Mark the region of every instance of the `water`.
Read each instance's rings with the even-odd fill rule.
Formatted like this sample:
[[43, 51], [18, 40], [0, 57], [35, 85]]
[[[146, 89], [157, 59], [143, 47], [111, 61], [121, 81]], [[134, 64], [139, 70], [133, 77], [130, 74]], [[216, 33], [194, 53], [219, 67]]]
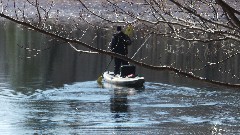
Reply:
[[236, 134], [240, 133], [239, 127], [240, 123], [239, 105], [238, 103], [240, 94], [237, 90], [219, 89], [194, 88], [170, 85], [161, 83], [146, 82], [145, 87], [137, 89], [133, 88], [126, 88], [108, 85], [101, 87], [94, 81], [86, 81], [84, 82], [78, 82], [70, 84], [66, 84], [62, 87], [58, 88], [52, 88], [43, 90], [39, 89], [35, 90], [34, 93], [28, 95], [9, 89], [8, 86], [1, 85], [0, 99], [1, 109], [0, 114], [1, 118], [0, 125], [0, 134], [25, 134]]
[[[43, 36], [35, 32], [25, 30], [18, 26], [7, 23], [0, 27], [1, 31], [0, 36], [0, 125], [0, 134], [8, 135], [43, 134], [141, 134], [214, 134], [240, 134], [239, 126], [240, 122], [239, 104], [240, 94], [239, 90], [216, 86], [196, 81], [167, 72], [159, 72], [143, 69], [137, 66], [137, 72], [145, 77], [147, 82], [144, 84], [144, 88], [124, 88], [105, 84], [104, 87], [98, 85], [96, 81], [98, 77], [104, 70], [109, 60], [106, 56], [76, 53], [68, 46]], [[32, 51], [27, 51], [18, 46], [22, 46], [45, 50], [38, 53]], [[156, 64], [159, 60], [157, 55], [153, 55], [149, 61]], [[177, 61], [177, 66], [186, 65], [185, 61]], [[144, 56], [149, 53], [154, 52], [145, 48], [148, 53], [144, 54], [144, 52], [138, 53]], [[167, 55], [165, 60], [172, 59], [175, 55], [171, 56]], [[231, 82], [231, 77], [220, 76], [223, 80], [228, 78]], [[98, 46], [102, 46], [106, 43], [102, 42]], [[203, 73], [209, 76], [208, 72]], [[143, 56], [139, 56], [135, 58], [140, 58]]]

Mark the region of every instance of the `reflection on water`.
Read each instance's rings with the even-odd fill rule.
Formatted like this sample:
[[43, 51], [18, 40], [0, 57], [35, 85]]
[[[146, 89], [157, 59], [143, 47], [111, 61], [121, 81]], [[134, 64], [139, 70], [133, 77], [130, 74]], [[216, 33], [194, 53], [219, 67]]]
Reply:
[[190, 134], [233, 134], [240, 133], [239, 127], [240, 123], [239, 114], [239, 106], [238, 102], [240, 96], [238, 91], [230, 90], [217, 90], [211, 89], [182, 87], [163, 84], [161, 83], [153, 83], [147, 82], [144, 89], [111, 87], [102, 88], [93, 80], [88, 82], [81, 82], [65, 85], [60, 88], [41, 90], [36, 90], [32, 95], [23, 95], [20, 93], [11, 93], [10, 90], [2, 87], [0, 94], [0, 102], [2, 107], [0, 113], [1, 118], [0, 125], [0, 133], [3, 134], [81, 134]]
[[111, 96], [111, 112], [114, 113], [123, 113], [128, 112], [128, 104], [127, 97], [128, 93], [122, 92], [120, 91], [122, 90], [114, 90], [114, 94], [112, 98]]
[[[158, 72], [137, 68], [138, 72], [146, 77], [145, 87], [140, 89], [119, 87], [103, 83], [105, 87], [100, 87], [95, 80], [104, 70], [108, 61], [107, 56], [102, 56], [76, 53], [70, 48], [64, 44], [34, 32], [23, 30], [15, 25], [5, 23], [3, 28], [1, 25], [0, 41], [0, 130], [0, 134], [8, 134], [12, 135], [27, 134], [131, 134], [239, 134], [240, 117], [239, 106], [240, 95], [239, 91], [225, 88], [214, 87], [204, 84], [183, 78], [177, 77], [177, 75], [165, 72]], [[20, 48], [17, 44], [42, 50], [35, 58], [35, 52], [27, 51]], [[157, 64], [159, 62], [158, 55], [152, 55], [150, 62]], [[160, 59], [165, 62], [169, 59], [174, 59], [169, 54]], [[98, 42], [97, 46], [106, 46], [105, 42]], [[177, 61], [177, 65], [186, 64], [184, 61]], [[145, 49], [146, 52], [150, 53], [154, 50]], [[182, 85], [173, 85], [172, 82], [177, 82]], [[165, 49], [161, 45], [158, 49]], [[142, 56], [136, 56], [137, 59]], [[143, 50], [142, 55], [145, 55]]]

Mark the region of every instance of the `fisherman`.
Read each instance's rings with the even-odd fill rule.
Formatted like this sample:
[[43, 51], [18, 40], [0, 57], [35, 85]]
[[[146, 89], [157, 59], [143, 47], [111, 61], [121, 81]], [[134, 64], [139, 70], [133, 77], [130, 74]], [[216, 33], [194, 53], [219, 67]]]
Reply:
[[[117, 31], [114, 35], [113, 33], [113, 37], [112, 39], [110, 48], [112, 52], [120, 54], [126, 56], [128, 53], [128, 45], [131, 45], [132, 42], [128, 35], [127, 35], [122, 32], [122, 28], [121, 26], [117, 26]], [[114, 60], [115, 64], [114, 69], [114, 75], [120, 74], [120, 69], [121, 65], [128, 65], [128, 62], [126, 61], [115, 57]]]

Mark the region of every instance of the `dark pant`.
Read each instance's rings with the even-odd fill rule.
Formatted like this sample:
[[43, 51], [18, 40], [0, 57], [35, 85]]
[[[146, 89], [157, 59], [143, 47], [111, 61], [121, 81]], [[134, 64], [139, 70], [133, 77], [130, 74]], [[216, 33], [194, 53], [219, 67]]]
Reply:
[[120, 69], [121, 65], [128, 65], [128, 62], [124, 60], [117, 58], [115, 58], [114, 61], [115, 61], [114, 72], [115, 76], [116, 74], [120, 74]]

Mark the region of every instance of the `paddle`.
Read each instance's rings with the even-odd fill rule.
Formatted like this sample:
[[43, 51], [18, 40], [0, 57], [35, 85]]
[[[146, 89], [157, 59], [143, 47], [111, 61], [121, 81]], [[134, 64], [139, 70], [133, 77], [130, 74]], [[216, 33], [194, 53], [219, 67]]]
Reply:
[[126, 35], [127, 35], [131, 38], [133, 35], [133, 26], [130, 24], [129, 23], [124, 32]]
[[102, 83], [103, 75], [103, 73], [107, 70], [113, 59], [112, 57], [111, 59], [107, 66], [105, 70], [101, 75], [101, 76], [98, 77], [97, 81], [100, 85]]

